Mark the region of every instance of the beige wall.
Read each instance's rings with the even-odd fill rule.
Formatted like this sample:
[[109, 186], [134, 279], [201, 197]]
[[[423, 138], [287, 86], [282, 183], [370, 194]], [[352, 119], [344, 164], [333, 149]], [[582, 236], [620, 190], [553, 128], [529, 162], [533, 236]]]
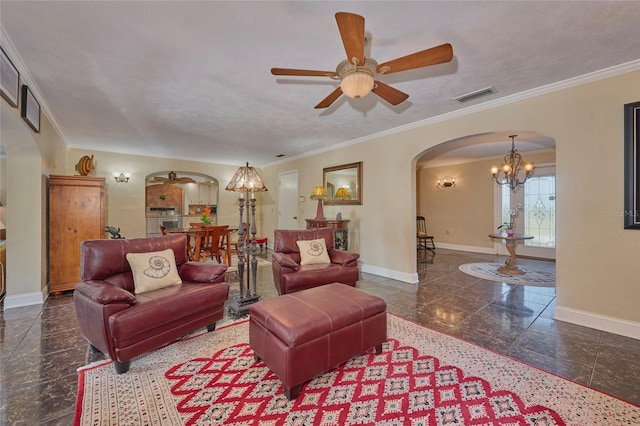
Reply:
[[[106, 223], [111, 226], [120, 227], [122, 235], [128, 238], [146, 237], [145, 200], [145, 177], [156, 172], [173, 170], [177, 172], [185, 172], [202, 173], [218, 179], [220, 186], [218, 202], [218, 224], [226, 224], [237, 227], [238, 223], [238, 194], [223, 190], [226, 186], [239, 166], [234, 166], [130, 155], [97, 151], [91, 151], [76, 149], [69, 149], [67, 159], [67, 174], [77, 174], [74, 169], [80, 158], [85, 155], [94, 155], [95, 170], [94, 175], [106, 178]], [[113, 172], [127, 172], [132, 175], [128, 183], [117, 183], [113, 177]]]
[[[610, 213], [623, 210], [623, 126], [622, 105], [640, 99], [640, 71], [625, 74], [500, 106], [374, 138], [366, 143], [355, 144], [307, 157], [264, 167], [263, 174], [270, 191], [259, 195], [258, 233], [271, 237], [277, 224], [277, 177], [280, 172], [298, 170], [300, 192], [307, 200], [299, 204], [299, 226], [304, 228], [304, 218], [314, 217], [316, 203], [307, 199], [314, 186], [322, 182], [322, 167], [363, 161], [363, 206], [326, 206], [325, 213], [329, 218], [339, 211], [351, 221], [351, 248], [361, 253], [363, 270], [409, 282], [417, 281], [415, 256], [416, 175], [415, 161], [424, 151], [438, 144], [468, 135], [512, 129], [532, 130], [553, 138], [556, 142], [558, 231], [557, 258], [557, 317], [586, 325], [640, 338], [640, 261], [640, 232], [623, 229], [622, 218]], [[7, 213], [7, 220], [18, 229], [25, 229], [24, 240], [41, 242], [23, 247], [15, 240], [8, 249], [32, 268], [35, 263], [44, 264], [45, 213], [43, 200], [46, 193], [43, 177], [51, 173], [74, 173], [73, 166], [82, 155], [95, 154], [97, 175], [111, 177], [114, 171], [129, 171], [133, 175], [129, 184], [109, 183], [107, 188], [108, 222], [122, 228], [128, 237], [144, 235], [144, 176], [159, 170], [181, 170], [205, 173], [218, 178], [223, 187], [238, 167], [75, 150], [62, 155], [61, 142], [45, 122], [42, 135], [30, 135], [32, 145], [39, 153], [38, 165], [33, 165], [32, 152], [23, 163], [8, 164], [8, 170], [17, 180], [8, 184], [8, 202], [20, 208], [20, 214]], [[221, 190], [222, 223], [234, 224], [238, 217], [234, 212], [237, 195]], [[12, 282], [8, 275], [8, 294], [30, 293], [34, 284]], [[15, 194], [33, 194], [28, 203], [18, 204]], [[6, 109], [4, 104], [2, 138], [13, 137], [5, 128]]]
[[[640, 338], [640, 261], [640, 232], [623, 229], [622, 219], [606, 212], [623, 210], [623, 104], [640, 100], [640, 72], [637, 71], [573, 87], [380, 137], [367, 142], [264, 168], [274, 186], [279, 171], [299, 169], [301, 194], [308, 194], [320, 180], [322, 167], [363, 160], [363, 205], [343, 208], [343, 216], [355, 219], [353, 232], [359, 236], [363, 270], [374, 271], [391, 277], [416, 279], [414, 228], [416, 209], [415, 201], [416, 187], [415, 160], [426, 150], [438, 144], [468, 135], [513, 129], [531, 130], [553, 138], [556, 142], [558, 243], [557, 248], [557, 316], [563, 319]], [[270, 231], [277, 225], [277, 215], [268, 215], [265, 219], [266, 228]], [[312, 217], [312, 209], [304, 208], [304, 216]], [[476, 232], [485, 234], [486, 223]], [[596, 245], [594, 239], [594, 231], [598, 236]]]
[[[497, 185], [491, 176], [490, 169], [492, 165], [499, 165], [504, 161], [502, 156], [485, 160], [440, 167], [425, 168], [417, 170], [416, 185], [417, 214], [427, 217], [428, 230], [438, 244], [463, 246], [469, 249], [492, 249], [495, 243], [486, 236], [496, 229], [495, 216], [495, 196]], [[555, 152], [544, 152], [542, 153], [523, 153], [523, 158], [536, 164], [555, 164]], [[456, 177], [456, 186], [442, 189], [435, 188], [438, 179], [442, 180], [445, 176]], [[506, 153], [510, 148], [510, 143], [507, 139], [504, 144]]]
[[0, 142], [5, 148], [7, 172], [1, 178], [6, 177], [6, 200], [4, 209], [7, 239], [6, 243], [7, 251], [7, 282], [5, 307], [11, 306], [9, 302], [17, 305], [41, 302], [47, 297], [47, 243], [45, 206], [47, 202], [47, 176], [64, 165], [65, 146], [45, 114], [41, 114], [41, 126], [40, 133], [34, 133], [19, 115], [19, 108], [11, 108], [3, 98], [0, 102], [1, 117]]

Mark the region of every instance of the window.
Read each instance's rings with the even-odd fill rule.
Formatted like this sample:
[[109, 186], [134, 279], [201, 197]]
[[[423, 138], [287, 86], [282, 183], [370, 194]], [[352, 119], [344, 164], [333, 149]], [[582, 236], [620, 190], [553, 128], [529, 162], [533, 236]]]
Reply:
[[[548, 248], [555, 248], [555, 216], [555, 174], [532, 176], [524, 183], [524, 190], [520, 189], [512, 193], [508, 185], [502, 186], [501, 207], [502, 223], [508, 223], [510, 219], [509, 212], [512, 206], [520, 204], [524, 205], [524, 210], [519, 212], [515, 217], [516, 229], [524, 230], [525, 234], [534, 235], [533, 239], [524, 241], [526, 246]], [[536, 169], [537, 174], [540, 169]]]

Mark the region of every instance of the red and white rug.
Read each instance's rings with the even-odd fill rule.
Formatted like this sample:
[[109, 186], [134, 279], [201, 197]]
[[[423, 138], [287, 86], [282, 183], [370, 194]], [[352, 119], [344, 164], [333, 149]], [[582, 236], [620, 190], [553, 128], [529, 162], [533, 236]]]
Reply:
[[117, 375], [111, 362], [80, 368], [75, 425], [373, 425], [640, 425], [640, 407], [574, 383], [478, 347], [390, 315], [388, 319], [389, 337], [380, 355], [370, 351], [307, 383], [296, 400], [288, 401], [284, 395], [279, 380], [262, 362], [255, 362], [248, 341], [248, 322], [244, 320], [205, 334], [180, 341], [136, 359], [127, 374]]

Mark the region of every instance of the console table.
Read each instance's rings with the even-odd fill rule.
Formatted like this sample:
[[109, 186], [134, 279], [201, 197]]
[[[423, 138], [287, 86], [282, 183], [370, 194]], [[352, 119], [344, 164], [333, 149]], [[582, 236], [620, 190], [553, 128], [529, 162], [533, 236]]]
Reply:
[[321, 228], [328, 227], [334, 229], [334, 245], [336, 249], [343, 250], [348, 250], [348, 224], [351, 220], [327, 220], [305, 219], [307, 223], [306, 229]]
[[488, 236], [494, 240], [501, 239], [505, 241], [506, 247], [511, 256], [505, 259], [505, 265], [498, 268], [498, 272], [499, 272], [511, 275], [522, 275], [526, 273], [517, 266], [516, 246], [517, 242], [535, 238], [532, 235], [520, 234], [507, 235], [506, 233], [502, 233], [498, 234], [491, 234]]

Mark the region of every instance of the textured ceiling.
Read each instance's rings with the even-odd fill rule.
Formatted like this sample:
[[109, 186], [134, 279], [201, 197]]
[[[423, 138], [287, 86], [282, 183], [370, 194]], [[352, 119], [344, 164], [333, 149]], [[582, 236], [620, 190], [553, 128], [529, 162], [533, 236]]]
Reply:
[[[517, 93], [640, 59], [640, 2], [540, 2], [536, 1], [490, 2], [349, 1], [259, 2], [41, 1], [1, 1], [0, 20], [3, 31], [2, 44], [15, 49], [34, 82], [37, 93], [70, 147], [231, 164], [250, 162], [258, 166], [274, 162], [279, 153], [287, 158], [367, 136]], [[332, 70], [346, 57], [333, 14], [341, 10], [364, 15], [368, 55], [381, 62], [448, 42], [453, 45], [454, 59], [450, 63], [384, 76], [380, 79], [411, 96], [395, 108], [373, 94], [356, 101], [343, 96], [325, 111], [312, 108], [338, 85], [333, 79], [317, 77], [276, 77], [270, 74], [270, 67]], [[491, 85], [496, 93], [462, 104], [451, 98]], [[509, 141], [500, 132], [502, 153]]]

